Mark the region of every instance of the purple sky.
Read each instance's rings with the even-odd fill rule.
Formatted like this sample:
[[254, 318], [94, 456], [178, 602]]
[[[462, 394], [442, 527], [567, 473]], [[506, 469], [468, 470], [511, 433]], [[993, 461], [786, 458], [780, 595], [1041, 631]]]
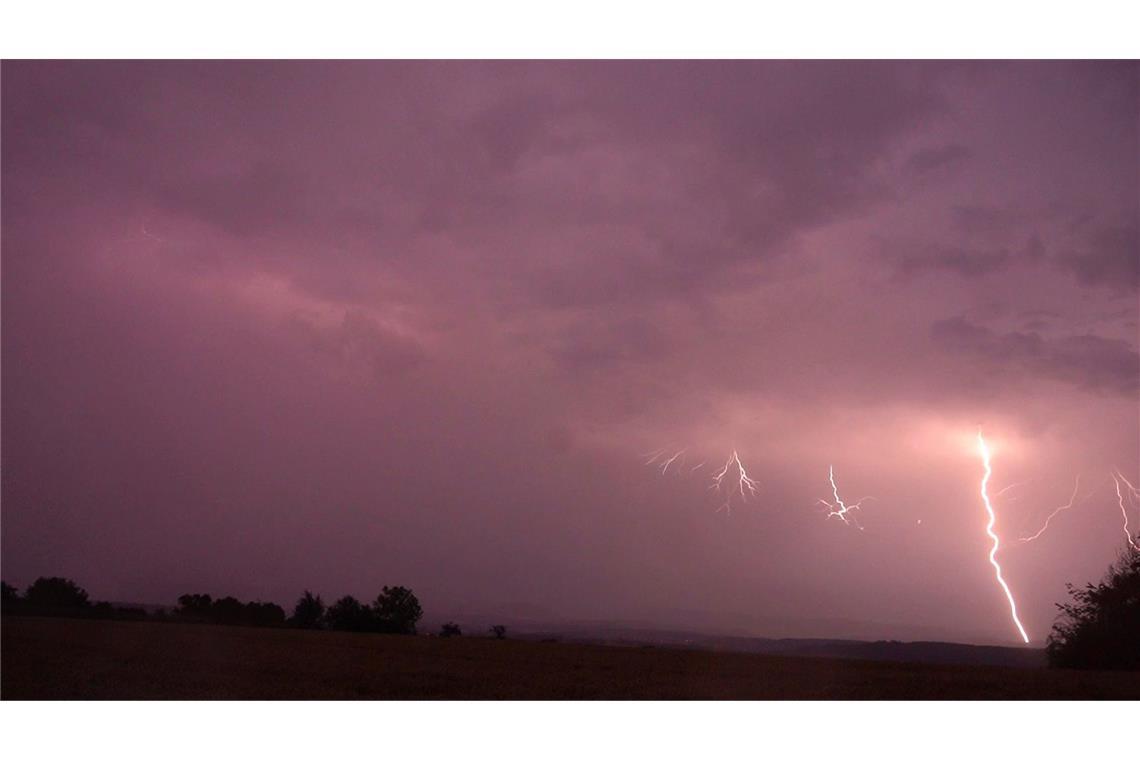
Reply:
[[[166, 602], [189, 590], [291, 603], [302, 589], [372, 598], [383, 584], [411, 585], [428, 611], [632, 621], [770, 634], [1018, 641], [990, 565], [974, 437], [980, 423], [994, 450], [994, 491], [1027, 480], [995, 499], [1003, 567], [1032, 640], [1043, 641], [1066, 583], [1097, 578], [1125, 539], [1109, 469], [1138, 479], [1138, 65], [1130, 63], [3, 63], [3, 579], [23, 585], [42, 574], [74, 576], [98, 598]], [[726, 514], [710, 479], [734, 448], [758, 486]], [[830, 464], [848, 501], [866, 495], [861, 531], [825, 516]], [[1070, 495], [1076, 475], [1093, 495], [1057, 517], [1037, 542], [1018, 544]], [[686, 465], [662, 474], [644, 461], [659, 448], [686, 449]]]

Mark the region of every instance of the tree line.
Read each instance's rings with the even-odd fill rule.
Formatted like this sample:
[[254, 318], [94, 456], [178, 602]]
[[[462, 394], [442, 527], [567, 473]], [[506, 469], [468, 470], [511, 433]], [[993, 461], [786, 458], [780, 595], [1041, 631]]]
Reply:
[[[169, 613], [162, 609], [149, 614], [143, 609], [90, 601], [86, 591], [69, 578], [40, 577], [21, 595], [14, 586], [2, 582], [2, 613], [103, 618], [126, 620], [171, 620], [206, 623], [414, 635], [423, 612], [414, 592], [404, 586], [385, 586], [373, 602], [363, 603], [347, 595], [326, 606], [321, 597], [306, 590], [296, 603], [290, 616], [278, 605], [266, 602], [243, 603], [231, 596], [215, 599], [207, 594], [186, 594], [179, 597], [177, 607]], [[1140, 551], [1127, 545], [1100, 582], [1079, 588], [1067, 585], [1071, 601], [1057, 605], [1060, 614], [1048, 638], [1045, 651], [1051, 666], [1064, 668], [1140, 670]], [[463, 635], [459, 625], [445, 622], [439, 634], [443, 638]], [[506, 627], [494, 625], [489, 632], [497, 638], [506, 638]]]
[[[419, 600], [411, 590], [403, 586], [384, 587], [372, 603], [364, 603], [347, 594], [327, 607], [320, 596], [306, 590], [295, 604], [291, 616], [278, 604], [258, 601], [243, 602], [231, 596], [216, 598], [204, 593], [183, 594], [178, 598], [176, 607], [170, 611], [160, 609], [150, 613], [143, 608], [115, 606], [107, 602], [92, 602], [87, 592], [72, 580], [60, 577], [40, 577], [23, 594], [6, 582], [2, 582], [2, 614], [80, 617], [106, 619], [171, 621], [266, 627], [279, 627], [409, 635], [415, 635], [423, 613]], [[463, 635], [460, 626], [450, 622], [443, 625], [438, 635], [445, 638]], [[506, 628], [498, 624], [489, 630], [495, 638], [506, 638]]]
[[41, 577], [29, 586], [23, 595], [11, 584], [0, 582], [0, 610], [4, 614], [23, 614], [45, 616], [85, 617], [105, 619], [134, 620], [147, 618], [147, 611], [141, 608], [117, 606], [105, 601], [93, 602], [88, 598], [88, 593], [72, 580], [59, 577]]
[[297, 602], [291, 620], [296, 627], [312, 629], [327, 628], [332, 630], [404, 634], [416, 634], [416, 625], [422, 616], [420, 603], [411, 590], [401, 586], [392, 587], [384, 586], [377, 598], [370, 604], [365, 604], [350, 596], [345, 596], [326, 607], [320, 596], [315, 596], [307, 590]]

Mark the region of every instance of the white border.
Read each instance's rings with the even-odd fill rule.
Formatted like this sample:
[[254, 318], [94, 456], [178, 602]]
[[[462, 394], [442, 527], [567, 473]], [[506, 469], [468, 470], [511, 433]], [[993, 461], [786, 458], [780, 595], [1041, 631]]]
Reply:
[[1135, 745], [1130, 727], [1136, 703], [864, 702], [426, 702], [208, 703], [202, 702], [2, 703], [0, 709], [5, 751], [12, 757], [163, 758], [167, 760], [199, 760], [203, 757], [324, 758], [387, 756], [468, 759], [545, 758], [725, 758], [734, 757], [883, 759], [888, 758], [1127, 757]]
[[[1138, 57], [1137, 10], [1124, 2], [955, 2], [939, 6], [909, 2], [637, 2], [583, 0], [559, 6], [518, 1], [387, 3], [238, 2], [206, 0], [159, 9], [153, 1], [9, 3], [0, 32], [0, 56], [7, 58], [409, 58], [648, 57], [749, 58]], [[851, 703], [693, 702], [569, 703], [20, 703], [0, 702], [3, 748], [11, 757], [184, 758], [251, 756], [272, 758], [386, 755], [468, 758], [707, 757], [749, 756], [772, 757], [913, 758], [1126, 756], [1134, 746], [1135, 703]]]
[[1087, 2], [971, 0], [935, 4], [898, 0], [764, 2], [648, 0], [579, 0], [558, 5], [527, 0], [429, 0], [416, 3], [204, 0], [162, 6], [150, 0], [58, 1], [5, 4], [0, 47], [2, 57], [251, 58], [559, 58], [563, 57], [684, 58], [897, 58], [1058, 57], [1135, 58], [1140, 50], [1136, 4], [1114, 0], [1091, 0]]

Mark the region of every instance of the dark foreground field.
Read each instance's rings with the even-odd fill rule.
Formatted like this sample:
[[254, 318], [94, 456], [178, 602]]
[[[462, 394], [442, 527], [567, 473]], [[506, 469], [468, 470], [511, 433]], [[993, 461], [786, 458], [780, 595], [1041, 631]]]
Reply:
[[1004, 668], [906, 664], [648, 648], [633, 648], [472, 638], [446, 639], [160, 623], [6, 617], [2, 624], [0, 693], [4, 699], [78, 698], [113, 699], [852, 699], [1140, 698], [1140, 674], [1075, 672]]

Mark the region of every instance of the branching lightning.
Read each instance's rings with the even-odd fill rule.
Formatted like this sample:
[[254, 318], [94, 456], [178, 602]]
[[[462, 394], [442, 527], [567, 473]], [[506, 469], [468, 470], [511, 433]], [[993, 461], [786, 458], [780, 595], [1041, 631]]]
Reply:
[[1140, 510], [1140, 488], [1135, 487], [1119, 470], [1115, 470], [1115, 474], [1125, 486], [1128, 496], [1129, 502]]
[[837, 517], [846, 524], [852, 525], [862, 531], [863, 527], [859, 524], [852, 513], [860, 508], [863, 503], [874, 497], [864, 497], [849, 505], [840, 497], [834, 475], [833, 466], [829, 466], [829, 480], [833, 493], [834, 503], [823, 499], [817, 501], [828, 508], [827, 519]]
[[[1002, 505], [1017, 498], [1005, 495], [1030, 481], [1013, 483], [991, 493], [991, 482], [993, 478], [992, 451], [979, 428], [976, 437], [976, 443], [983, 470], [978, 489], [986, 514], [985, 532], [991, 543], [987, 558], [997, 583], [1008, 603], [1010, 618], [1024, 643], [1029, 644], [1030, 638], [1018, 615], [1017, 603], [998, 559], [1001, 548], [1001, 538], [996, 530], [997, 520], [995, 502]], [[758, 481], [749, 474], [737, 450], [733, 449], [719, 470], [711, 474], [710, 489], [725, 499], [717, 510], [731, 513], [733, 501], [747, 502], [758, 495]], [[840, 494], [833, 464], [827, 470], [832, 499], [818, 498], [817, 503], [827, 508], [826, 517], [838, 519], [846, 525], [865, 530], [859, 521], [863, 505], [875, 498], [868, 495], [853, 502], [846, 501]], [[1132, 550], [1140, 552], [1140, 533], [1133, 533], [1129, 512], [1134, 508], [1140, 510], [1140, 490], [1118, 470], [1110, 471], [1123, 523], [1123, 531]], [[645, 466], [653, 465], [662, 475], [674, 473], [679, 476], [692, 475], [706, 466], [709, 460], [687, 463], [689, 447], [679, 449], [668, 447], [645, 453]], [[1050, 512], [1036, 532], [1017, 539], [1018, 543], [1030, 543], [1042, 537], [1060, 514], [1090, 499], [1100, 489], [1095, 487], [1081, 495], [1082, 474], [1077, 474], [1069, 500]]]
[[1022, 481], [1020, 482], [1016, 482], [1006, 486], [994, 494], [995, 497], [999, 497], [1011, 490], [1015, 488], [1021, 487], [1029, 483], [1031, 481]]
[[993, 543], [989, 555], [989, 562], [994, 568], [996, 580], [1004, 592], [1010, 607], [1011, 617], [1025, 643], [1029, 644], [1029, 638], [1017, 615], [1016, 603], [1011, 592], [1002, 575], [1002, 569], [996, 558], [1000, 543], [998, 535], [993, 530], [996, 518], [987, 489], [992, 473], [989, 449], [979, 429], [977, 437], [979, 451], [984, 467], [984, 474], [981, 480], [980, 493], [988, 515], [988, 522], [986, 528], [986, 533]]
[[1019, 500], [1021, 496], [1012, 496], [1007, 498], [1001, 499], [1003, 495], [1012, 490], [1026, 485], [1031, 481], [1022, 481], [1020, 482], [1016, 482], [1006, 486], [993, 494], [993, 498], [1000, 499], [1003, 503], [1007, 503]]
[[1125, 485], [1128, 501], [1133, 504], [1139, 492], [1119, 471], [1109, 473], [1112, 477], [1118, 500], [1119, 507], [1123, 517], [1123, 530], [1130, 547], [1134, 550], [1140, 550], [1140, 548], [1135, 541], [1129, 528], [1129, 522], [1128, 513], [1125, 503], [1125, 493], [1121, 489], [1121, 482]]
[[[749, 495], [756, 496], [756, 481], [749, 476], [736, 451], [734, 449], [722, 469], [713, 476], [713, 483], [709, 489], [720, 492], [724, 490], [726, 494], [726, 501], [717, 511], [724, 510], [731, 514], [731, 499], [732, 491], [739, 490], [742, 501], [746, 501]], [[734, 466], [736, 471], [736, 489], [729, 486], [724, 489], [727, 475]]]
[[670, 465], [680, 457], [683, 457], [687, 449], [681, 449], [663, 462], [660, 467], [662, 474], [666, 474]]
[[[1065, 504], [1055, 509], [1046, 519], [1043, 525], [1037, 532], [1030, 536], [1020, 538], [1019, 541], [1025, 543], [1033, 541], [1040, 537], [1048, 528], [1052, 519], [1061, 512], [1072, 508], [1076, 502], [1077, 495], [1080, 487], [1080, 476], [1078, 473], [1074, 488], [1069, 501]], [[1094, 491], [1090, 491], [1081, 501], [1085, 501], [1093, 495]]]
[[[717, 510], [731, 512], [731, 503], [736, 492], [743, 502], [756, 495], [757, 481], [749, 475], [736, 449], [734, 449], [721, 469], [712, 476], [712, 482], [709, 488], [725, 495], [725, 501]], [[655, 466], [663, 476], [670, 472], [681, 474], [685, 472], [685, 463], [687, 448], [677, 450], [670, 448], [661, 448], [644, 454], [646, 466]], [[687, 468], [687, 473], [692, 474], [706, 465], [707, 460], [703, 460]]]

